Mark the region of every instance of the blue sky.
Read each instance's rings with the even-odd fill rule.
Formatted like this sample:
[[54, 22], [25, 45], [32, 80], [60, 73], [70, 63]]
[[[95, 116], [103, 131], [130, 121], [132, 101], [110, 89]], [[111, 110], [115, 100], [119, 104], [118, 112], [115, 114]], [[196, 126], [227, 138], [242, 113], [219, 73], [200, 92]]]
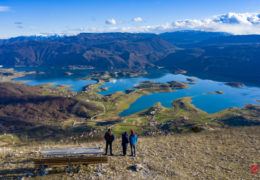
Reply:
[[[182, 29], [193, 29], [215, 31], [219, 30], [226, 31], [236, 29], [238, 34], [245, 33], [258, 33], [259, 25], [258, 20], [254, 20], [254, 26], [249, 26], [244, 22], [243, 18], [251, 18], [253, 12], [253, 19], [260, 18], [259, 14], [260, 8], [260, 0], [0, 0], [0, 38], [4, 38], [22, 35], [45, 34], [50, 34], [54, 33], [63, 34], [70, 34], [82, 32], [106, 32], [110, 31], [137, 32], [153, 32], [157, 33], [165, 31], [170, 31]], [[219, 25], [210, 23], [206, 25], [208, 17], [213, 22], [217, 15], [221, 16], [229, 15], [225, 18], [232, 19], [238, 19], [239, 23], [234, 26], [223, 26], [223, 21], [221, 21], [221, 28], [217, 27]], [[234, 14], [227, 14], [232, 11]]]

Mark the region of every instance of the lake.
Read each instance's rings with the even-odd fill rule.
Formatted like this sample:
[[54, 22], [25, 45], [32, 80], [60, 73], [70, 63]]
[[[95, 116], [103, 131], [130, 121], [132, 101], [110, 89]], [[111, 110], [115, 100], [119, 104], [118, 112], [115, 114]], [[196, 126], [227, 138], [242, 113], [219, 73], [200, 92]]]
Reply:
[[[128, 109], [120, 113], [120, 116], [126, 116], [143, 110], [152, 106], [159, 101], [164, 107], [171, 107], [174, 100], [178, 98], [190, 96], [192, 97], [192, 103], [198, 108], [206, 112], [211, 113], [223, 110], [230, 107], [243, 107], [244, 105], [249, 103], [254, 104], [260, 104], [260, 103], [255, 100], [260, 100], [260, 87], [246, 86], [237, 88], [225, 85], [225, 82], [219, 82], [217, 81], [200, 79], [196, 77], [182, 75], [182, 74], [175, 75], [164, 71], [156, 71], [144, 76], [131, 78], [119, 78], [113, 81], [105, 83], [102, 87], [108, 87], [109, 90], [98, 92], [103, 95], [107, 95], [119, 91], [124, 91], [127, 89], [132, 88], [139, 83], [147, 80], [156, 82], [165, 83], [169, 81], [178, 81], [189, 82], [185, 79], [189, 77], [197, 79], [193, 84], [188, 84], [191, 89], [174, 90], [176, 91], [165, 93], [153, 93], [149, 95], [144, 95], [131, 104]], [[69, 85], [74, 91], [78, 91], [88, 84], [95, 83], [97, 81], [82, 80], [81, 78], [88, 76], [90, 70], [68, 70], [73, 74], [69, 76], [65, 74], [66, 70], [45, 70], [43, 74], [35, 74], [15, 79], [16, 80], [26, 80], [25, 84], [35, 85], [55, 82], [55, 85], [60, 85], [64, 84]], [[204, 94], [207, 92], [217, 91], [220, 90], [225, 94]], [[22, 69], [15, 69], [17, 70], [33, 70], [31, 69]]]
[[[32, 71], [43, 72], [43, 74], [40, 73], [27, 75], [27, 76], [14, 79], [12, 80], [17, 81], [27, 81], [23, 84], [34, 85], [32, 86], [37, 85], [50, 83], [54, 83], [56, 84], [52, 86], [65, 85], [70, 85], [70, 88], [74, 91], [80, 91], [85, 86], [92, 83], [96, 83], [96, 81], [90, 80], [82, 80], [82, 78], [87, 77], [89, 74], [90, 70], [78, 70], [58, 69], [53, 69], [39, 68], [21, 67], [19, 68], [13, 68], [17, 71]], [[72, 73], [71, 75], [67, 75], [66, 72], [68, 72]]]

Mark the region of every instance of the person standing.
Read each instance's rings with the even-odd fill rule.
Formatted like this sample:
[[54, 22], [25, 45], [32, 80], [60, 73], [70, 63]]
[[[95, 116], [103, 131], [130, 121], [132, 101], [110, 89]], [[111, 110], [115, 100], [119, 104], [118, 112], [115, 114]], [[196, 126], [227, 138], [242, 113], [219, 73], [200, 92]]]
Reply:
[[127, 148], [129, 141], [128, 137], [128, 133], [127, 132], [123, 132], [125, 133], [122, 133], [122, 141], [123, 155], [125, 156], [127, 152]]
[[129, 140], [131, 148], [131, 156], [136, 156], [136, 147], [135, 146], [137, 142], [138, 137], [137, 136], [134, 131], [135, 130], [131, 130], [131, 134], [129, 138]]
[[104, 137], [106, 141], [106, 151], [105, 155], [107, 155], [108, 150], [108, 146], [110, 146], [110, 155], [113, 156], [112, 149], [112, 142], [113, 142], [115, 138], [113, 134], [112, 133], [111, 129], [107, 129], [109, 130], [105, 133]]

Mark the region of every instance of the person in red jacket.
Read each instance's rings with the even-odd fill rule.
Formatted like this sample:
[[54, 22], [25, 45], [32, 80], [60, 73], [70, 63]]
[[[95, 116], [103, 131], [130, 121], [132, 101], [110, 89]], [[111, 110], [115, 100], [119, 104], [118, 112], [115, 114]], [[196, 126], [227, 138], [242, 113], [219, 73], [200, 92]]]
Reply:
[[136, 156], [136, 150], [135, 146], [137, 142], [138, 137], [137, 136], [134, 131], [135, 130], [131, 130], [131, 134], [129, 138], [129, 140], [131, 148], [131, 156]]

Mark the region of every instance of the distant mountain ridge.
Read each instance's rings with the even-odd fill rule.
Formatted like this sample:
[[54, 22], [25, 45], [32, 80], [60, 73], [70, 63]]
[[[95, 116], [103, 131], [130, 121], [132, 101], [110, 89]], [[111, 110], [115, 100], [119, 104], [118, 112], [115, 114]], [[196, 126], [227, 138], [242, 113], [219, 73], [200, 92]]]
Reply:
[[159, 35], [146, 33], [84, 33], [74, 36], [67, 36], [61, 37], [55, 36], [38, 38], [40, 37], [20, 37], [3, 41], [0, 40], [0, 64], [6, 66], [48, 66], [60, 67], [74, 65], [92, 66], [96, 69], [141, 69], [162, 66], [172, 71], [180, 69], [187, 70], [188, 73], [203, 77], [209, 77], [215, 79], [228, 79], [238, 81], [248, 82], [260, 85], [260, 73], [259, 69], [260, 65], [260, 35], [233, 35], [225, 33], [217, 32], [187, 31], [181, 31], [177, 32], [165, 33]]
[[184, 48], [194, 47], [198, 44], [206, 40], [208, 40], [221, 37], [221, 38], [223, 37], [224, 38], [228, 36], [230, 36], [232, 35], [227, 33], [221, 32], [209, 32], [199, 31], [185, 30], [187, 31], [183, 31], [169, 32], [163, 33], [159, 35], [160, 37], [161, 38], [179, 47]]
[[154, 66], [154, 62], [159, 60], [171, 53], [175, 51], [176, 47], [170, 43], [153, 34], [141, 34], [119, 33], [113, 33], [95, 34], [86, 33], [75, 36], [70, 36], [61, 38], [47, 39], [42, 40], [36, 39], [29, 41], [25, 39], [24, 41], [18, 41], [15, 43], [7, 43], [4, 45], [0, 46], [0, 64], [11, 66], [19, 65], [28, 66], [57, 66], [80, 65], [85, 65], [92, 66], [96, 68], [114, 69], [123, 68], [145, 68]]
[[200, 42], [196, 44], [196, 47], [218, 45], [218, 46], [227, 45], [237, 45], [260, 44], [260, 35], [238, 35], [234, 36], [220, 36], [207, 39]]
[[0, 46], [3, 45], [18, 43], [33, 41], [40, 41], [49, 40], [47, 41], [52, 40], [59, 39], [64, 37], [66, 36], [61, 36], [57, 35], [47, 36], [35, 35], [33, 36], [20, 36], [12, 38], [6, 39], [0, 39]]

